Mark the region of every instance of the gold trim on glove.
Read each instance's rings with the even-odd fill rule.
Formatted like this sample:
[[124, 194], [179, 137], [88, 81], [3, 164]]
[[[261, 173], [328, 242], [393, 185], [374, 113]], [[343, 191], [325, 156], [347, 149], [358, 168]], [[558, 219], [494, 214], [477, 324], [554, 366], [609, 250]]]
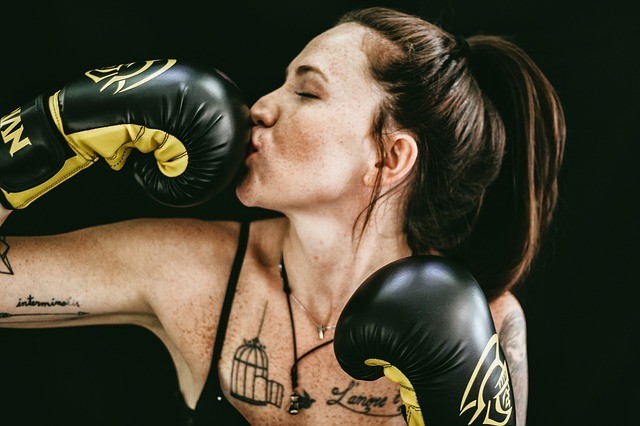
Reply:
[[421, 409], [419, 405], [415, 391], [410, 381], [398, 368], [383, 360], [374, 358], [370, 358], [364, 361], [367, 366], [382, 366], [384, 373], [387, 378], [400, 386], [400, 395], [406, 409], [407, 419], [407, 424], [410, 426], [424, 426], [425, 424]]

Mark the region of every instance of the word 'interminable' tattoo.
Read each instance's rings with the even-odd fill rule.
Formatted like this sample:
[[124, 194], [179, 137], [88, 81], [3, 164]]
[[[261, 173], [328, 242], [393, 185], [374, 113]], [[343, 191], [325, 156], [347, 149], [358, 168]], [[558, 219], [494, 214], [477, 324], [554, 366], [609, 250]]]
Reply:
[[[74, 320], [89, 314], [83, 311], [61, 312], [40, 312], [20, 313], [0, 312], [0, 320], [12, 318], [6, 323], [17, 324], [26, 323], [49, 322], [53, 320], [64, 321], [69, 321]], [[30, 294], [25, 299], [19, 298], [15, 308], [35, 307], [39, 308], [64, 307], [73, 306], [80, 308], [80, 303], [71, 297], [61, 300], [52, 297], [49, 301], [44, 301], [38, 300]], [[49, 317], [48, 319], [39, 321], [30, 319], [26, 321], [14, 321], [16, 317], [28, 318], [43, 317]]]
[[4, 236], [0, 236], [0, 260], [3, 262], [0, 265], [0, 273], [4, 274], [13, 275], [14, 273], [10, 263], [7, 255], [10, 248]]
[[79, 302], [75, 300], [70, 297], [64, 300], [56, 300], [55, 298], [51, 298], [51, 301], [42, 301], [36, 300], [31, 294], [24, 300], [20, 297], [16, 306], [17, 307], [37, 307], [72, 306], [80, 307]]
[[[343, 390], [335, 386], [332, 390], [332, 395], [336, 397], [326, 401], [326, 405], [338, 405], [350, 411], [368, 416], [385, 417], [393, 417], [402, 415], [402, 407], [401, 398], [398, 392], [391, 402], [387, 396], [375, 396], [360, 394], [355, 390], [360, 384], [352, 380]], [[392, 410], [383, 410], [388, 403], [393, 405]]]

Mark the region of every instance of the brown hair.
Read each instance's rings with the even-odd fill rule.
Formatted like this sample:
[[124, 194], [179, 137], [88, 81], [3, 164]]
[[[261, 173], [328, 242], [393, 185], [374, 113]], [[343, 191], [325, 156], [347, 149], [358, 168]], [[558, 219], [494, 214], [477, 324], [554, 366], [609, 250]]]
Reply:
[[[377, 36], [364, 45], [373, 78], [387, 93], [373, 122], [372, 133], [377, 141], [380, 155], [384, 155], [383, 138], [387, 131], [397, 129], [409, 131], [417, 137], [419, 152], [416, 163], [403, 188], [407, 191], [404, 226], [410, 248], [416, 255], [436, 248], [443, 255], [459, 259], [475, 275], [489, 299], [493, 299], [523, 280], [529, 272], [539, 250], [541, 239], [549, 227], [558, 197], [558, 174], [562, 162], [565, 140], [564, 114], [556, 92], [542, 72], [523, 50], [503, 36], [477, 35], [467, 38], [467, 43], [419, 17], [383, 7], [373, 7], [346, 13], [337, 23], [356, 23], [371, 29]], [[364, 227], [377, 201], [384, 195], [377, 184], [365, 214]]]

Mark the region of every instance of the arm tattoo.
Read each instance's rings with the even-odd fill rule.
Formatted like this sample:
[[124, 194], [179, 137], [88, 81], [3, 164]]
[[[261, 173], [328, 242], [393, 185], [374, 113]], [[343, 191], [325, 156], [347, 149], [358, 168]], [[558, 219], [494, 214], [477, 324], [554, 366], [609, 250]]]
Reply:
[[64, 299], [58, 300], [52, 297], [50, 300], [42, 301], [35, 298], [30, 294], [25, 299], [19, 298], [16, 307], [53, 307], [60, 306], [58, 307], [73, 306], [80, 307], [80, 303], [76, 300], [70, 297]]
[[61, 321], [69, 321], [76, 320], [88, 314], [87, 312], [77, 311], [78, 312], [60, 313], [42, 313], [20, 314], [15, 314], [4, 312], [0, 312], [0, 321], [7, 318], [22, 317], [47, 317], [51, 319], [39, 321], [40, 320], [16, 321], [11, 321], [6, 323], [13, 324], [23, 324], [46, 323], [51, 323], [53, 319], [50, 317], [61, 316], [63, 317], [56, 320]]
[[7, 255], [10, 247], [6, 241], [6, 239], [4, 236], [0, 236], [0, 260], [3, 262], [0, 265], [0, 273], [9, 275], [13, 275], [14, 273], [10, 263]]
[[[0, 312], [0, 321], [10, 324], [29, 324], [56, 321], [69, 321], [78, 319], [89, 314], [86, 312], [74, 309], [72, 310], [57, 311], [52, 310], [44, 312]], [[19, 298], [15, 308], [45, 308], [70, 307], [80, 308], [80, 303], [76, 300], [70, 297], [65, 299], [60, 299], [52, 298], [49, 300], [39, 300], [30, 295], [24, 299]], [[27, 320], [23, 322], [20, 318]], [[43, 318], [39, 321], [37, 318]], [[8, 321], [2, 321], [8, 319]]]
[[505, 317], [500, 333], [500, 339], [508, 364], [511, 376], [516, 408], [517, 420], [517, 424], [524, 426], [526, 418], [528, 397], [528, 367], [526, 345], [526, 325], [523, 313], [517, 310], [511, 310]]

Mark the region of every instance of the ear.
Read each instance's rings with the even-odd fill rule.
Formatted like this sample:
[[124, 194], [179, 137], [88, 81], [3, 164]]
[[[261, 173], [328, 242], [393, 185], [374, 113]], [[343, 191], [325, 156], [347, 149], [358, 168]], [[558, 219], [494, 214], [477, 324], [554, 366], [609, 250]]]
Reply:
[[418, 153], [418, 148], [416, 138], [409, 133], [398, 131], [386, 136], [385, 145], [385, 153], [384, 158], [378, 161], [375, 166], [375, 170], [367, 175], [366, 182], [369, 186], [374, 186], [378, 170], [381, 172], [380, 183], [382, 187], [391, 187], [402, 181], [402, 180], [412, 169], [416, 161]]

